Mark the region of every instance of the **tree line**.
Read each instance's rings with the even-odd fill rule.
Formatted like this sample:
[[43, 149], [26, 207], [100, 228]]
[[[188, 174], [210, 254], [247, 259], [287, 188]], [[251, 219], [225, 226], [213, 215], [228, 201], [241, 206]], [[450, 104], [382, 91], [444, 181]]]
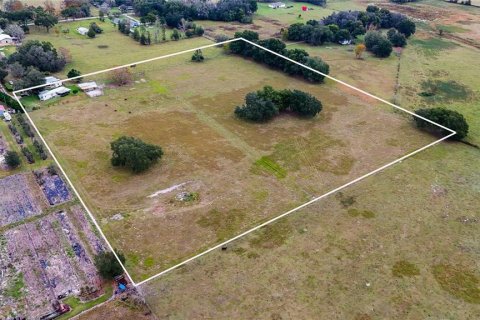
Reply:
[[[256, 61], [267, 65], [271, 67], [282, 71], [290, 75], [296, 75], [301, 76], [308, 81], [316, 83], [323, 82], [325, 76], [303, 67], [258, 47], [241, 40], [229, 43], [229, 47], [230, 52], [251, 58]], [[317, 57], [310, 57], [308, 53], [302, 49], [286, 49], [286, 45], [283, 41], [274, 38], [259, 40], [258, 33], [248, 30], [235, 33], [235, 38], [244, 38], [272, 51], [305, 65], [324, 74], [329, 74], [329, 65]]]
[[241, 106], [237, 106], [234, 112], [236, 116], [242, 119], [257, 122], [265, 122], [270, 120], [282, 112], [288, 112], [296, 114], [302, 117], [309, 118], [316, 116], [322, 109], [322, 104], [317, 98], [305, 92], [298, 90], [291, 90], [287, 89], [281, 90], [276, 90], [269, 86], [265, 86], [263, 89], [255, 92], [248, 93], [245, 98], [245, 103]]
[[[353, 40], [360, 35], [366, 34], [365, 39], [365, 44], [367, 49], [379, 57], [388, 57], [392, 51], [392, 46], [402, 47], [406, 45], [406, 38], [414, 34], [416, 30], [415, 23], [404, 15], [397, 13], [391, 12], [387, 9], [381, 9], [374, 5], [369, 5], [364, 12], [354, 11], [342, 11], [334, 13], [326, 17], [319, 21], [315, 20], [310, 20], [306, 24], [300, 23], [293, 24], [287, 29], [282, 31], [284, 38], [291, 41], [303, 41], [315, 46], [321, 45], [327, 42], [341, 43]], [[376, 30], [381, 28], [390, 29], [386, 36]]]
[[136, 14], [142, 17], [151, 16], [156, 16], [164, 19], [169, 27], [178, 28], [182, 18], [186, 20], [195, 20], [232, 21], [238, 21], [244, 23], [250, 23], [252, 20], [252, 15], [257, 9], [257, 4], [256, 0], [221, 0], [217, 2], [209, 1], [183, 1], [175, 0], [171, 1], [161, 0], [134, 0], [133, 5]]

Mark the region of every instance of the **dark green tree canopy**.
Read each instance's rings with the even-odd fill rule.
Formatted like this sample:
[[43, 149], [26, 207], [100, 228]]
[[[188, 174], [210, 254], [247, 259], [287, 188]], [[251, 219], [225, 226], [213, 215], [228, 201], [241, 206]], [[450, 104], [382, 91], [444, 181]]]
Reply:
[[[469, 127], [467, 122], [463, 115], [456, 111], [455, 111], [440, 107], [436, 108], [429, 108], [419, 109], [415, 111], [416, 114], [446, 127], [457, 132], [457, 134], [451, 137], [453, 138], [451, 139], [460, 140], [466, 137], [469, 131]], [[437, 126], [417, 117], [414, 117], [414, 120], [418, 128], [420, 128], [434, 133], [438, 132], [445, 133], [445, 130]]]
[[279, 113], [278, 107], [271, 101], [262, 97], [258, 93], [252, 92], [246, 95], [245, 102], [244, 106], [237, 106], [235, 110], [235, 114], [240, 118], [256, 122], [265, 122], [271, 119]]
[[256, 92], [249, 93], [246, 97], [246, 103], [242, 106], [237, 107], [235, 110], [235, 114], [240, 118], [256, 122], [265, 122], [270, 120], [281, 112], [288, 111], [303, 117], [310, 118], [318, 114], [322, 109], [322, 105], [320, 101], [308, 93], [297, 90], [276, 90], [269, 86], [265, 86], [263, 89]]
[[131, 169], [135, 174], [146, 170], [152, 166], [156, 161], [162, 157], [163, 153], [161, 147], [152, 144], [148, 144], [137, 138], [132, 137], [122, 136], [111, 143], [112, 155], [111, 162], [113, 166], [122, 166]]
[[368, 31], [365, 36], [365, 45], [368, 50], [378, 57], [389, 57], [393, 49], [391, 44], [388, 40], [381, 32], [377, 31]]
[[20, 157], [19, 156], [17, 152], [13, 151], [7, 151], [5, 157], [5, 162], [9, 168], [14, 169], [18, 167], [21, 163]]
[[392, 43], [393, 46], [398, 47], [404, 47], [407, 43], [405, 35], [397, 31], [396, 29], [392, 28], [387, 32], [387, 36], [388, 40]]
[[[98, 270], [100, 275], [105, 279], [110, 280], [114, 278], [119, 275], [123, 274], [123, 270], [120, 264], [112, 252], [103, 252], [94, 257], [94, 263]], [[117, 253], [119, 258], [122, 263], [125, 263], [125, 258], [122, 253]]]
[[[231, 52], [247, 57], [252, 57], [255, 61], [266, 64], [272, 67], [283, 71], [291, 75], [297, 75], [302, 76], [307, 80], [311, 82], [323, 82], [324, 76], [296, 64], [263, 49], [240, 40], [238, 40], [231, 43], [229, 47]], [[248, 30], [235, 33], [235, 38], [243, 38], [252, 41], [265, 48], [272, 51], [287, 57], [293, 60], [306, 65], [325, 74], [329, 73], [329, 66], [319, 58], [310, 58], [305, 50], [299, 49], [287, 49], [285, 43], [278, 39], [266, 39], [258, 40], [258, 33]], [[328, 26], [324, 28], [329, 30]]]

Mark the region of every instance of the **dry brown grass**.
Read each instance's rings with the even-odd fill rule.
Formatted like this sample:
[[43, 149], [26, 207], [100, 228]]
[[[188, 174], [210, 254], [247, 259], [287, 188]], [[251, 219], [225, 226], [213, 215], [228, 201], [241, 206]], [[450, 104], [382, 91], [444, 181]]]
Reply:
[[[127, 266], [137, 280], [162, 270], [176, 262], [271, 217], [282, 213], [431, 141], [432, 137], [417, 132], [403, 115], [397, 115], [387, 108], [330, 82], [322, 85], [312, 85], [238, 57], [223, 54], [221, 49], [204, 50], [207, 61], [199, 65], [189, 62], [189, 55], [135, 67], [136, 78], [147, 80], [121, 89], [107, 87], [105, 96], [91, 100], [83, 96], [69, 97], [31, 114], [53, 148], [116, 248], [127, 254]], [[236, 119], [233, 114], [234, 107], [242, 103], [246, 93], [260, 88], [265, 85], [309, 91], [323, 102], [325, 109], [319, 117], [309, 120], [283, 115], [266, 124], [251, 124]], [[109, 142], [121, 135], [131, 135], [162, 146], [166, 155], [159, 164], [144, 174], [133, 175], [124, 170], [111, 167], [109, 160]], [[232, 219], [236, 224], [236, 228], [226, 228], [220, 238], [216, 229], [197, 221], [216, 212], [223, 215], [234, 212], [241, 214], [243, 219]], [[175, 191], [147, 199], [153, 192], [185, 182], [184, 191], [199, 193], [199, 200], [186, 204], [175, 201]], [[253, 170], [255, 162], [265, 156], [270, 157], [287, 172], [285, 178], [280, 179], [267, 171]], [[109, 218], [118, 213], [125, 215], [122, 221], [113, 221]]]

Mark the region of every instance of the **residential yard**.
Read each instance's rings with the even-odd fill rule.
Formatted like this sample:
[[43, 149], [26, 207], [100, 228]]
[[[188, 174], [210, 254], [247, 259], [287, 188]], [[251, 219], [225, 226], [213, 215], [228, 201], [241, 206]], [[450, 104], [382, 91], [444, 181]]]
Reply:
[[[91, 72], [167, 54], [184, 50], [188, 48], [193, 48], [212, 43], [208, 39], [202, 38], [182, 39], [178, 41], [169, 41], [158, 44], [153, 44], [149, 46], [142, 46], [131, 38], [120, 33], [115, 25], [106, 18], [105, 23], [98, 20], [92, 20], [69, 22], [58, 24], [58, 34], [53, 30], [47, 33], [44, 29], [32, 26], [30, 35], [27, 36], [27, 40], [49, 41], [57, 48], [61, 47], [66, 48], [71, 52], [72, 60], [58, 76], [65, 79], [68, 71], [73, 68], [78, 70], [85, 74]], [[77, 33], [76, 29], [81, 26], [88, 27], [92, 21], [95, 21], [104, 31], [95, 38], [90, 39]], [[68, 29], [69, 33], [63, 33], [60, 29]]]
[[[275, 20], [288, 25], [299, 22], [304, 23], [310, 20], [314, 19], [318, 20], [331, 14], [336, 11], [347, 10], [358, 10], [363, 7], [347, 0], [333, 0], [327, 2], [326, 8], [308, 3], [289, 1], [281, 1], [287, 5], [285, 6], [292, 8], [283, 8], [273, 9], [267, 6], [270, 3], [258, 3], [258, 9], [254, 17], [261, 20]], [[302, 6], [306, 6], [310, 9], [307, 11], [302, 11]]]
[[[208, 60], [200, 64], [191, 63], [189, 54], [134, 67], [137, 82], [125, 88], [106, 87], [104, 96], [92, 100], [82, 95], [68, 97], [34, 111], [31, 115], [115, 246], [126, 254], [128, 267], [136, 280], [143, 279], [269, 218], [280, 214], [403, 155], [431, 142], [435, 137], [421, 133], [414, 128], [409, 117], [330, 81], [322, 85], [313, 85], [269, 69], [248, 60], [226, 54], [219, 47], [203, 51]], [[283, 115], [266, 124], [246, 123], [234, 117], [233, 108], [243, 102], [246, 93], [260, 89], [265, 85], [281, 88], [301, 89], [317, 96], [325, 106], [321, 115], [311, 120], [300, 119], [290, 115]], [[121, 135], [131, 135], [162, 146], [166, 155], [158, 164], [142, 175], [133, 175], [127, 171], [112, 167], [110, 163], [110, 142]], [[196, 195], [192, 201], [182, 201], [177, 198], [182, 191]], [[103, 75], [98, 82], [107, 80]]]

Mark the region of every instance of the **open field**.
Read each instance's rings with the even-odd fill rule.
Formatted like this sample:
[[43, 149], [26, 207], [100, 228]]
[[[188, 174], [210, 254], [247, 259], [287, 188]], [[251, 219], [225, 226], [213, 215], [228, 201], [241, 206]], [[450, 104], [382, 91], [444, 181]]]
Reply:
[[[300, 203], [323, 191], [435, 139], [414, 129], [408, 117], [342, 89], [330, 82], [316, 87], [239, 58], [205, 51], [206, 63], [197, 66], [187, 62], [190, 56], [132, 68], [138, 83], [119, 89], [109, 85], [105, 77], [96, 77], [97, 83], [106, 83], [105, 96], [91, 100], [81, 93], [43, 103], [31, 98], [29, 106], [42, 107], [31, 114], [113, 244], [127, 254], [127, 267], [138, 281], [194, 253]], [[479, 150], [466, 144], [449, 142], [435, 147], [362, 182], [237, 241], [140, 287], [159, 319], [476, 319], [480, 318], [480, 251], [478, 235], [480, 230], [480, 187]], [[479, 9], [432, 0], [398, 5], [382, 0], [379, 5], [417, 18], [417, 31], [400, 55], [381, 60], [366, 53], [361, 61], [354, 58], [351, 46], [329, 46], [290, 45], [307, 50], [311, 56], [320, 56], [330, 64], [332, 75], [411, 110], [423, 107], [444, 106], [463, 113], [471, 126], [467, 142], [480, 145], [478, 58], [480, 33]], [[210, 43], [206, 39], [198, 38], [142, 47], [110, 26], [102, 26], [106, 33], [93, 40], [75, 34], [75, 21], [68, 36], [33, 29], [31, 37], [71, 49], [74, 60], [63, 73], [74, 67], [87, 72]], [[244, 95], [267, 84], [310, 91], [322, 100], [325, 108], [317, 119], [303, 120], [284, 115], [264, 126], [242, 123], [232, 116], [233, 107], [243, 102]], [[317, 8], [298, 17], [299, 3], [291, 12], [269, 9], [261, 3], [253, 24], [200, 21], [208, 33], [230, 35], [245, 28], [259, 32], [262, 38], [277, 35], [282, 26], [330, 14], [333, 7], [343, 10], [364, 8], [371, 0], [329, 1], [326, 9]], [[122, 134], [136, 135], [148, 142], [161, 144], [166, 156], [146, 174], [135, 176], [109, 165], [109, 142]], [[84, 315], [80, 319], [140, 318], [143, 313], [115, 299]], [[13, 278], [5, 292], [15, 296], [22, 293], [22, 277]], [[181, 201], [183, 191], [195, 195], [193, 201]], [[68, 302], [82, 310], [87, 306], [70, 297]], [[0, 123], [2, 135], [11, 140], [8, 129]], [[2, 171], [0, 176], [18, 172]]]
[[[227, 250], [213, 252], [171, 273], [142, 286], [145, 296], [159, 318], [172, 319], [206, 318], [215, 319], [460, 319], [476, 319], [480, 317], [480, 286], [478, 234], [480, 227], [479, 204], [477, 200], [480, 194], [478, 159], [480, 153], [477, 148], [458, 143], [443, 143], [334, 196], [328, 198], [230, 245]], [[434, 24], [465, 12], [471, 14], [476, 9], [432, 1], [423, 1], [415, 4], [398, 5], [382, 2], [381, 4], [405, 13], [410, 8], [421, 8], [416, 14], [431, 14], [448, 7], [448, 12], [417, 26], [417, 32], [399, 58], [375, 59], [367, 55], [364, 60], [355, 61], [346, 47], [315, 47], [300, 45], [312, 55], [319, 55], [330, 64], [332, 75], [413, 110], [419, 107], [443, 106], [457, 110], [466, 116], [470, 124], [469, 142], [478, 144], [480, 135], [478, 99], [478, 50], [455, 40], [438, 38], [432, 30]], [[471, 34], [480, 35], [473, 24], [465, 24]], [[435, 94], [425, 98], [420, 94], [427, 90]], [[372, 1], [359, 2], [365, 6]]]
[[[144, 295], [160, 319], [188, 319], [197, 318], [220, 319], [475, 319], [480, 317], [479, 258], [478, 235], [480, 231], [478, 200], [480, 171], [475, 164], [479, 151], [454, 144], [445, 144], [428, 150], [420, 155], [366, 180], [336, 196], [329, 197], [293, 215], [230, 245], [226, 251], [216, 251], [164, 276], [142, 286]], [[457, 165], [459, 157], [466, 162], [460, 169]]]
[[[194, 65], [186, 55], [135, 66], [137, 83], [125, 88], [106, 87], [104, 96], [92, 100], [82, 94], [67, 97], [30, 114], [105, 230], [114, 247], [121, 249], [127, 255], [127, 266], [136, 280], [145, 278], [193, 254], [273, 216], [278, 215], [401, 156], [433, 141], [434, 137], [421, 133], [413, 127], [409, 117], [332, 82], [321, 85], [312, 85], [241, 58], [224, 54], [222, 49], [212, 48], [204, 51], [206, 62]], [[276, 88], [302, 89], [318, 97], [326, 108], [319, 117], [309, 120], [283, 115], [266, 124], [253, 124], [240, 121], [233, 116], [234, 107], [242, 103], [246, 93], [259, 89], [265, 85], [272, 85]], [[111, 167], [109, 160], [109, 142], [122, 135], [131, 135], [163, 147], [166, 155], [158, 165], [141, 175], [133, 175], [126, 171]], [[198, 194], [198, 199], [186, 203], [178, 200], [179, 191]], [[239, 71], [232, 74], [231, 67]], [[97, 81], [106, 81], [104, 76]], [[208, 84], [202, 80], [208, 77]]]

